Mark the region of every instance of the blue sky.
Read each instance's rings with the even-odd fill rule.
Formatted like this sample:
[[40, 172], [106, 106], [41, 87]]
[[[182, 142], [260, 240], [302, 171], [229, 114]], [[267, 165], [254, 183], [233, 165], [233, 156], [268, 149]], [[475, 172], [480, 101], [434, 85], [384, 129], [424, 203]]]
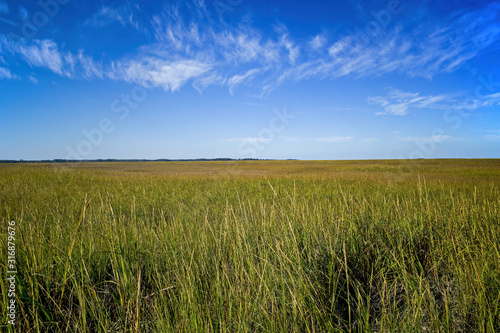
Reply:
[[327, 159], [481, 157], [500, 157], [500, 4], [496, 1], [398, 1], [319, 0], [300, 1], [198, 0], [176, 1], [80, 1], [72, 0], [10, 1], [0, 0], [0, 159], [195, 158], [270, 158]]

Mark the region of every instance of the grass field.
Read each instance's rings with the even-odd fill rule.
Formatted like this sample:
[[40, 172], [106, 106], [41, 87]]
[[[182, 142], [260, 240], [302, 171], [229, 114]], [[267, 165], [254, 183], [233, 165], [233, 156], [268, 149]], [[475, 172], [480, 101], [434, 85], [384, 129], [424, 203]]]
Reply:
[[[50, 164], [0, 164], [0, 245], [6, 250], [8, 221], [16, 221], [17, 300], [16, 332], [395, 332], [500, 332], [500, 160], [420, 160], [411, 162], [390, 160], [386, 161], [313, 161], [173, 162]], [[6, 330], [7, 281], [2, 277], [2, 330]], [[6, 277], [7, 251], [2, 250], [1, 272]]]

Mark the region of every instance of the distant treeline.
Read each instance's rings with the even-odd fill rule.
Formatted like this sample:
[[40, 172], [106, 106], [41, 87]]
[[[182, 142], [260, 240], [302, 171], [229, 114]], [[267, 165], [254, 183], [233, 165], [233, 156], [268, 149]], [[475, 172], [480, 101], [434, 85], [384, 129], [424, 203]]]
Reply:
[[[94, 162], [171, 162], [208, 161], [246, 161], [251, 160], [255, 161], [259, 160], [263, 161], [272, 159], [267, 159], [245, 158], [241, 159], [223, 158], [212, 158], [214, 159], [206, 158], [200, 158], [198, 159], [135, 159], [99, 159], [77, 160], [60, 159], [46, 160], [0, 160], [0, 163], [71, 163]], [[296, 160], [294, 159], [287, 159], [290, 160]]]

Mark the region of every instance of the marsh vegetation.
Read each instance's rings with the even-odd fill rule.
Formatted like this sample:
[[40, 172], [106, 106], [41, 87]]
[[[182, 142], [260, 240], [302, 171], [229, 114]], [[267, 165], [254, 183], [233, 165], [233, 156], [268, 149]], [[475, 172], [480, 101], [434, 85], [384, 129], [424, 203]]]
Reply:
[[[83, 163], [73, 165], [15, 164], [0, 165], [0, 244], [6, 249], [7, 221], [16, 220], [18, 276], [17, 284], [18, 314], [16, 329], [20, 332], [221, 332], [499, 332], [500, 325], [500, 160], [420, 160], [411, 162], [395, 161], [255, 161], [233, 162]], [[2, 302], [6, 302], [6, 281], [2, 279]], [[0, 260], [2, 276], [6, 270], [6, 260]]]

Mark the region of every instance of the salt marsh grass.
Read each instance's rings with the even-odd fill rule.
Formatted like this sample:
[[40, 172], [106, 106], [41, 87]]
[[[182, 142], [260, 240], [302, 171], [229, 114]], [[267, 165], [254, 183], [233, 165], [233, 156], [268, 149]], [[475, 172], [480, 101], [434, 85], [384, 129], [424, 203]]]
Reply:
[[[284, 161], [125, 163], [83, 163], [69, 167], [46, 164], [0, 164], [0, 211], [2, 248], [6, 249], [7, 221], [16, 220], [18, 276], [16, 332], [421, 332], [500, 332], [500, 160], [421, 160], [412, 162], [392, 161]], [[2, 278], [2, 303], [7, 304], [6, 281]], [[0, 261], [2, 276], [6, 270], [6, 259]], [[2, 318], [6, 318], [6, 310], [2, 305]]]

